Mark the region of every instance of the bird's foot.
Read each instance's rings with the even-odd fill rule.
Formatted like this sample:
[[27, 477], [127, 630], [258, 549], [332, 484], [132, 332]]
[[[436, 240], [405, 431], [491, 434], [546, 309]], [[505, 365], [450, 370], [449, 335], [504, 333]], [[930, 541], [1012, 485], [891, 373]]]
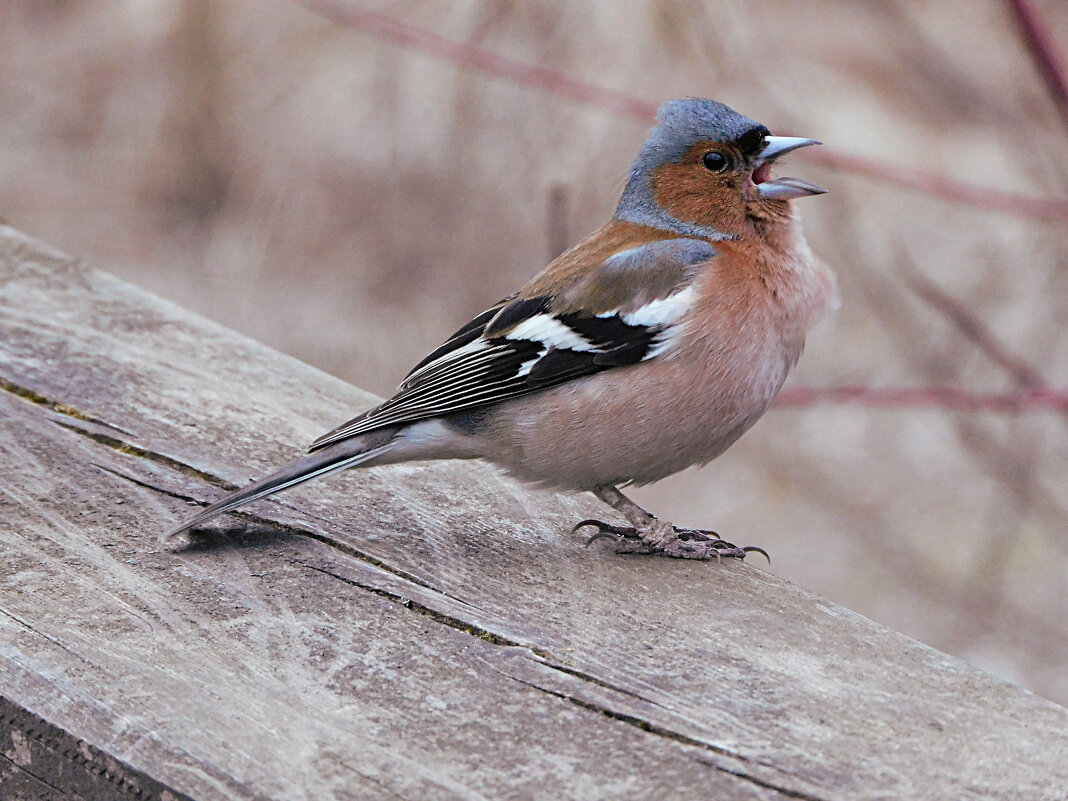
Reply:
[[688, 559], [706, 560], [726, 557], [744, 559], [747, 554], [753, 552], [760, 553], [770, 562], [770, 558], [765, 550], [757, 546], [746, 546], [740, 547], [721, 538], [713, 531], [675, 527], [669, 523], [654, 520], [648, 527], [642, 528], [612, 525], [596, 519], [585, 519], [572, 529], [572, 534], [587, 526], [598, 528], [597, 532], [587, 540], [586, 547], [600, 539], [611, 539], [615, 541], [615, 552], [623, 554], [646, 554]]

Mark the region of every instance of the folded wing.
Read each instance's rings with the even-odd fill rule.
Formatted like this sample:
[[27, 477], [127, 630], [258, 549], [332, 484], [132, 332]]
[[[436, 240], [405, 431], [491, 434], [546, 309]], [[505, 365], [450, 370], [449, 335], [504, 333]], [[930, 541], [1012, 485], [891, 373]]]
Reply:
[[524, 292], [501, 302], [474, 318], [413, 369], [392, 398], [327, 433], [312, 445], [312, 451], [377, 428], [469, 410], [538, 391], [608, 369], [612, 369], [655, 358], [669, 350], [695, 300], [694, 279], [717, 253], [707, 241], [692, 239], [668, 239], [622, 251], [607, 259], [585, 279], [563, 294], [524, 296]]

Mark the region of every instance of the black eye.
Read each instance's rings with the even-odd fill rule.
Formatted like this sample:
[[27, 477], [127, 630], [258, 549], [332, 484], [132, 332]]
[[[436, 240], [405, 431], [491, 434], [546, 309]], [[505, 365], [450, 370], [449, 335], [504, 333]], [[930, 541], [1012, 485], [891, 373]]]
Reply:
[[705, 168], [712, 172], [720, 172], [725, 170], [728, 165], [728, 160], [724, 154], [718, 151], [711, 151], [704, 154], [702, 158], [702, 162]]

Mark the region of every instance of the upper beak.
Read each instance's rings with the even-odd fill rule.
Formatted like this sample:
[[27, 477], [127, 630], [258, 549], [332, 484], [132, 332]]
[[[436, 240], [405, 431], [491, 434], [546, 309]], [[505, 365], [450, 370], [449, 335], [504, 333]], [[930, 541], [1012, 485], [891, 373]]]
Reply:
[[806, 146], [823, 144], [817, 140], [797, 137], [766, 136], [766, 145], [754, 162], [754, 181], [757, 185], [757, 191], [762, 198], [769, 199], [785, 200], [826, 193], [826, 189], [798, 178], [785, 177], [767, 180], [767, 169], [762, 169], [780, 156]]

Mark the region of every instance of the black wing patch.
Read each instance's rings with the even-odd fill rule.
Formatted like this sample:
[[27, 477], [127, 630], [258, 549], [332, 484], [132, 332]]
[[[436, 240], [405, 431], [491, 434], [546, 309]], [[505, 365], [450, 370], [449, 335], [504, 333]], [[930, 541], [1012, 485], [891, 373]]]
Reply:
[[532, 298], [515, 300], [507, 303], [485, 328], [483, 335], [487, 340], [497, 337], [516, 325], [539, 314], [548, 313], [551, 308], [551, 297], [544, 296]]
[[544, 318], [547, 326], [555, 321], [580, 349], [550, 345], [540, 339], [512, 338], [501, 336], [485, 338], [464, 329], [450, 340], [451, 346], [432, 359], [427, 359], [411, 373], [395, 396], [322, 437], [313, 444], [312, 451], [382, 426], [419, 420], [481, 407], [613, 368], [641, 362], [652, 351], [665, 327], [629, 324], [617, 316], [590, 316], [574, 313], [554, 317], [544, 311], [550, 300], [546, 298], [525, 304], [525, 309], [533, 313], [524, 318], [511, 314], [512, 324]]
[[592, 374], [611, 367], [620, 367], [643, 360], [664, 328], [659, 326], [630, 325], [616, 315], [600, 317], [571, 313], [557, 316], [558, 320], [590, 344], [589, 350], [550, 347], [547, 351], [529, 370], [528, 381], [532, 387], [544, 387]]
[[481, 313], [457, 331], [444, 343], [429, 354], [409, 372], [408, 377], [419, 371], [423, 367], [450, 352], [479, 338], [490, 321], [510, 302], [511, 298], [507, 298], [500, 301], [492, 307]]
[[[633, 364], [657, 356], [671, 343], [673, 331], [693, 303], [692, 271], [680, 272], [680, 278], [668, 282], [649, 299], [627, 311], [617, 310], [596, 314], [583, 311], [554, 312], [552, 296], [504, 300], [477, 316], [418, 364], [405, 379], [395, 396], [319, 438], [312, 446], [312, 451], [383, 426], [399, 424], [481, 408], [606, 370]], [[647, 250], [666, 254], [664, 267], [695, 264], [698, 256], [710, 258], [704, 250], [671, 240], [630, 251], [611, 268], [620, 273], [628, 261], [635, 270], [652, 270]]]

